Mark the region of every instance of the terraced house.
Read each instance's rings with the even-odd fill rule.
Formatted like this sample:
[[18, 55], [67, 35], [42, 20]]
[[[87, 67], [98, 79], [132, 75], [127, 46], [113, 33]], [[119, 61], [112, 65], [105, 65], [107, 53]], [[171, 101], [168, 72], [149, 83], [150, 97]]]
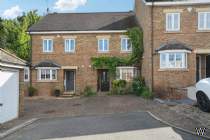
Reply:
[[[91, 67], [91, 57], [106, 56], [126, 56], [131, 53], [132, 47], [128, 37], [124, 35], [127, 29], [136, 26], [135, 15], [133, 12], [125, 12], [120, 13], [56, 13], [47, 15], [37, 24], [32, 26], [29, 30], [32, 40], [32, 67], [31, 84], [37, 89], [40, 96], [50, 96], [55, 88], [59, 88], [64, 95], [79, 94], [83, 91], [86, 86], [90, 86], [94, 88], [94, 91], [105, 92], [110, 90], [110, 80], [108, 70], [104, 69], [100, 69], [96, 70]], [[134, 76], [135, 68], [133, 67], [118, 67], [121, 72], [120, 78], [128, 79]]]
[[210, 0], [136, 0], [136, 6], [135, 11], [138, 21], [144, 32], [144, 46], [145, 50], [144, 54], [143, 63], [142, 74], [145, 78], [147, 85], [158, 95], [162, 97], [179, 98], [186, 96], [186, 88], [195, 84], [199, 80], [203, 78], [210, 77], [210, 31]]

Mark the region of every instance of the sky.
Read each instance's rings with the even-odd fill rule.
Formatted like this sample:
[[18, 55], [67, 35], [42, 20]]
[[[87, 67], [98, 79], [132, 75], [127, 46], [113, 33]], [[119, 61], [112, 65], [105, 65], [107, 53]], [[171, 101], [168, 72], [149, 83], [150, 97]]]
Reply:
[[117, 12], [128, 11], [133, 10], [134, 6], [134, 0], [0, 0], [0, 17], [7, 19], [13, 19], [17, 17], [18, 16], [22, 15], [23, 12], [26, 12], [32, 10], [38, 10], [39, 15], [43, 15], [46, 14], [46, 9], [49, 8], [51, 13], [52, 12], [64, 13], [87, 12]]

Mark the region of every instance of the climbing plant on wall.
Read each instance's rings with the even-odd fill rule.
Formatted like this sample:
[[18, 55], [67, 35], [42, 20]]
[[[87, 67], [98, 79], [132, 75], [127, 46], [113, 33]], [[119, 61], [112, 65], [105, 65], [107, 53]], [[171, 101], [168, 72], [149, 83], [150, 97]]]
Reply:
[[118, 66], [124, 66], [141, 65], [141, 61], [143, 53], [143, 34], [140, 28], [136, 27], [129, 29], [128, 30], [125, 34], [129, 37], [132, 44], [132, 54], [127, 57], [103, 57], [105, 56], [99, 57], [92, 57], [91, 60], [93, 68], [100, 69], [109, 69], [109, 72], [113, 75], [115, 75], [117, 65]]

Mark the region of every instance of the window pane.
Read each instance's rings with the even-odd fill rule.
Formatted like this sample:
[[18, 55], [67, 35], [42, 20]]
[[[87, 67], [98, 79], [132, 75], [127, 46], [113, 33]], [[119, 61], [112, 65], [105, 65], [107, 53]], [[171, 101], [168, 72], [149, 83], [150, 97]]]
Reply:
[[69, 40], [65, 40], [65, 52], [69, 52], [70, 51], [69, 46]]
[[75, 50], [75, 40], [72, 39], [71, 42], [70, 50], [73, 51]]
[[103, 40], [99, 40], [99, 51], [103, 51]]
[[128, 39], [127, 42], [127, 50], [130, 51], [132, 50], [132, 43], [130, 39]]
[[47, 40], [44, 40], [43, 45], [43, 51], [46, 52], [47, 50]]
[[104, 40], [104, 51], [108, 51], [108, 40]]
[[126, 51], [127, 50], [126, 47], [126, 41], [127, 43], [126, 39], [122, 39], [122, 43], [121, 46], [122, 44], [121, 49], [122, 51]]
[[45, 70], [41, 70], [41, 80], [45, 80], [46, 75], [45, 74]]
[[181, 53], [176, 53], [176, 68], [182, 68], [183, 64], [182, 63], [182, 58], [183, 54]]
[[175, 54], [171, 53], [169, 53], [169, 66], [170, 68], [174, 68], [175, 66]]
[[207, 28], [210, 29], [210, 13], [207, 13]]
[[55, 80], [57, 76], [56, 73], [57, 75], [57, 71], [56, 70], [52, 70], [52, 79]]
[[162, 68], [166, 67], [166, 54], [160, 54], [160, 67]]
[[167, 28], [168, 30], [172, 30], [172, 14], [168, 14], [167, 17], [166, 21], [167, 19]]
[[46, 70], [46, 79], [49, 80], [50, 80], [50, 70]]
[[179, 14], [174, 14], [174, 25], [173, 29], [176, 30], [179, 28]]
[[52, 47], [53, 43], [52, 45], [52, 40], [48, 40], [48, 51], [51, 52], [52, 51]]
[[29, 73], [28, 69], [24, 69], [24, 79], [27, 80], [29, 79]]
[[199, 13], [199, 27], [200, 29], [204, 29], [205, 27], [204, 28], [205, 25], [204, 20], [205, 16], [204, 13]]

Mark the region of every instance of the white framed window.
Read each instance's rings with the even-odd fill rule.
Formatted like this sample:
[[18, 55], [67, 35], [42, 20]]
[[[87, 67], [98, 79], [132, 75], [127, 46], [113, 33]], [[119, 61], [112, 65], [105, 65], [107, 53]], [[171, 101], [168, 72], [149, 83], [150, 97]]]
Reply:
[[210, 12], [198, 12], [198, 30], [210, 30]]
[[53, 52], [53, 40], [51, 39], [43, 39], [43, 52], [48, 53]]
[[187, 67], [187, 53], [185, 52], [161, 52], [160, 55], [160, 69], [186, 69]]
[[30, 78], [30, 73], [29, 68], [24, 68], [24, 82], [28, 82], [30, 80], [29, 76]]
[[176, 31], [180, 31], [180, 13], [166, 13], [166, 31], [173, 31], [171, 32]]
[[138, 76], [138, 69], [135, 67], [117, 67], [116, 72], [116, 76], [118, 77], [115, 77], [119, 80], [122, 80], [131, 81]]
[[38, 77], [38, 80], [43, 81], [53, 81], [57, 80], [57, 69], [47, 68], [38, 68], [38, 75], [37, 73]]
[[65, 46], [65, 52], [67, 53], [71, 53], [75, 52], [75, 46], [76, 42], [75, 44], [75, 39], [65, 39], [65, 44], [64, 42]]
[[131, 52], [132, 50], [132, 44], [130, 38], [121, 38], [121, 51], [124, 52]]
[[101, 52], [108, 52], [109, 50], [109, 39], [108, 39], [102, 38], [104, 39], [98, 39], [98, 51]]

